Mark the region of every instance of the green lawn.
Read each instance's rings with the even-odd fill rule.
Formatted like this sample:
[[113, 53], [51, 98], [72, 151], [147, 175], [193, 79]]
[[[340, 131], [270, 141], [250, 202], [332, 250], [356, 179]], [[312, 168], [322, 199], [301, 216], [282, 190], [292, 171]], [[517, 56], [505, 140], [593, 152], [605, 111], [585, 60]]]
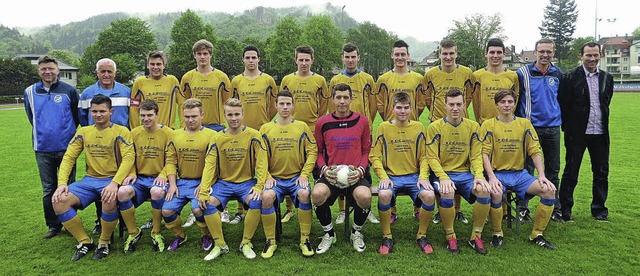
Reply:
[[[450, 255], [446, 249], [444, 235], [441, 225], [430, 225], [428, 236], [436, 251], [432, 256], [423, 255], [414, 243], [417, 222], [412, 216], [411, 201], [406, 197], [398, 198], [399, 220], [392, 226], [395, 240], [395, 253], [384, 257], [377, 254], [381, 234], [380, 225], [366, 224], [364, 231], [368, 248], [364, 253], [356, 253], [342, 233], [342, 225], [337, 226], [338, 242], [328, 253], [304, 259], [299, 252], [297, 217], [284, 224], [284, 234], [275, 256], [268, 260], [258, 259], [247, 261], [237, 249], [241, 238], [242, 225], [224, 225], [225, 235], [231, 249], [230, 253], [210, 263], [202, 260], [206, 253], [199, 250], [200, 235], [197, 227], [186, 228], [190, 240], [177, 252], [156, 253], [152, 251], [148, 230], [144, 234], [137, 251], [128, 257], [122, 253], [122, 240], [117, 239], [115, 249], [107, 259], [97, 262], [88, 257], [78, 262], [68, 260], [75, 250], [75, 240], [63, 234], [48, 241], [41, 238], [47, 229], [44, 225], [41, 200], [42, 193], [34, 157], [30, 142], [30, 127], [23, 110], [0, 110], [0, 151], [3, 157], [0, 161], [3, 178], [0, 183], [5, 192], [0, 198], [1, 237], [0, 264], [2, 275], [95, 274], [113, 273], [126, 275], [167, 274], [181, 273], [194, 274], [281, 274], [366, 274], [383, 273], [416, 274], [420, 273], [475, 274], [612, 274], [631, 275], [640, 265], [640, 260], [634, 248], [640, 238], [640, 210], [636, 201], [640, 196], [640, 191], [632, 179], [639, 159], [640, 140], [633, 131], [639, 124], [640, 93], [618, 93], [613, 97], [611, 120], [612, 144], [609, 198], [610, 223], [596, 222], [590, 215], [589, 207], [591, 196], [591, 170], [586, 153], [579, 184], [576, 190], [575, 222], [562, 224], [551, 222], [544, 235], [560, 249], [556, 251], [542, 249], [527, 243], [532, 224], [525, 224], [520, 235], [516, 235], [514, 230], [505, 229], [505, 246], [500, 250], [489, 250], [489, 255], [481, 256], [464, 244], [471, 230], [470, 225], [455, 222], [462, 252], [458, 255]], [[95, 216], [93, 206], [80, 213], [88, 232], [92, 229]], [[143, 224], [150, 216], [148, 203], [139, 208], [138, 223]], [[261, 250], [264, 240], [261, 226], [253, 239], [256, 251]], [[323, 230], [314, 218], [312, 237], [320, 236]], [[463, 201], [462, 207], [467, 217], [471, 217], [471, 206]], [[163, 229], [167, 242], [171, 239], [169, 231]], [[78, 166], [79, 177], [84, 174], [84, 166]], [[489, 237], [486, 228], [484, 238], [487, 245]], [[533, 210], [537, 203], [535, 198], [530, 204]], [[314, 247], [320, 241], [313, 240]]]

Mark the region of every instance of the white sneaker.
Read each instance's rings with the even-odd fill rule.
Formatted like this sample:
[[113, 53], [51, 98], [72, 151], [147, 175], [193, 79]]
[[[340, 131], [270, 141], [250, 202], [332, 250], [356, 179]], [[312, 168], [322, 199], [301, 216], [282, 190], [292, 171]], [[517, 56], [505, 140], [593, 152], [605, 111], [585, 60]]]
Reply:
[[253, 248], [252, 242], [251, 244], [250, 242], [246, 244], [240, 246], [240, 251], [242, 251], [242, 252], [247, 259], [253, 259], [257, 256], [256, 255], [252, 248]]
[[343, 224], [345, 220], [345, 212], [339, 212], [338, 216], [337, 217], [335, 222], [337, 223], [335, 224]]
[[206, 261], [212, 260], [223, 254], [225, 254], [229, 252], [229, 248], [227, 244], [223, 247], [221, 247], [216, 245], [204, 258], [205, 262]]
[[329, 236], [329, 234], [328, 233], [324, 233], [326, 234], [320, 238], [322, 239], [319, 245], [317, 246], [316, 251], [317, 254], [321, 254], [325, 252], [330, 249], [331, 246], [336, 243], [336, 239], [335, 236]]
[[221, 214], [221, 221], [224, 223], [229, 223], [230, 221], [230, 216], [228, 212], [229, 211], [223, 211]]
[[375, 216], [372, 212], [370, 212], [367, 218], [369, 221], [370, 222], [375, 224], [379, 224], [380, 222]]
[[229, 223], [232, 224], [236, 224], [240, 223], [245, 216], [245, 215], [243, 212], [242, 214], [236, 213], [234, 216], [233, 220], [230, 220]]
[[363, 252], [366, 248], [366, 245], [363, 239], [364, 238], [363, 234], [359, 231], [355, 231], [357, 232], [351, 234], [350, 238], [353, 246], [355, 250], [359, 252]]
[[192, 226], [195, 222], [195, 217], [193, 213], [191, 213], [185, 222], [182, 226], [183, 227], [188, 227]]

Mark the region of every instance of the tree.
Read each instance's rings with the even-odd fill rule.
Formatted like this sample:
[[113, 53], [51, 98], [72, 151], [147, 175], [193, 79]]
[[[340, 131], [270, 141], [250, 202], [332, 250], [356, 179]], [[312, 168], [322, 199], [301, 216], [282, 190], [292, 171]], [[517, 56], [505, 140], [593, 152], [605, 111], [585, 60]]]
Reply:
[[276, 26], [276, 33], [267, 39], [267, 48], [266, 52], [269, 60], [271, 61], [271, 65], [266, 72], [273, 76], [278, 81], [282, 79], [285, 75], [297, 70], [294, 60], [295, 48], [301, 44], [303, 30], [295, 18], [289, 17], [284, 17]]
[[632, 32], [632, 36], [635, 37], [640, 37], [640, 27], [638, 27]]
[[454, 20], [454, 27], [449, 30], [449, 34], [446, 38], [456, 41], [458, 54], [457, 63], [474, 68], [481, 68], [485, 66], [486, 62], [484, 50], [487, 42], [492, 38], [500, 38], [506, 41], [506, 37], [502, 33], [504, 29], [501, 25], [500, 13], [497, 13], [490, 16], [486, 16], [481, 14], [474, 14], [465, 18], [464, 20]]
[[40, 79], [38, 75], [36, 67], [31, 64], [28, 60], [21, 58], [14, 59], [0, 59], [0, 84], [0, 96], [5, 96], [22, 95], [25, 88], [36, 82]]
[[230, 78], [243, 72], [244, 68], [242, 61], [242, 53], [243, 47], [240, 43], [233, 39], [225, 38], [218, 41], [215, 52], [216, 68], [226, 73]]
[[52, 50], [47, 53], [47, 55], [55, 57], [55, 58], [68, 64], [74, 66], [79, 66], [80, 64], [80, 56], [77, 54], [69, 50]]
[[[180, 79], [182, 75], [196, 67], [192, 49], [194, 43], [201, 39], [206, 39], [216, 46], [216, 37], [213, 30], [213, 26], [209, 24], [205, 25], [200, 17], [194, 11], [188, 10], [180, 15], [180, 18], [176, 19], [171, 30], [171, 38], [174, 42], [169, 47], [169, 60], [167, 68], [167, 72], [175, 76]], [[217, 51], [215, 46], [211, 63], [215, 64], [215, 58]]]
[[391, 52], [393, 43], [397, 38], [397, 37], [380, 28], [376, 25], [367, 21], [347, 31], [347, 42], [351, 42], [359, 47], [361, 60], [359, 64], [362, 69], [370, 74], [375, 78], [391, 68]]
[[569, 57], [570, 46], [569, 44], [576, 28], [576, 22], [578, 15], [576, 8], [575, 0], [551, 0], [544, 10], [544, 20], [539, 28], [541, 37], [547, 37], [553, 40], [555, 44], [555, 57], [560, 61]]
[[[147, 23], [137, 18], [130, 18], [128, 19], [115, 21], [111, 23], [110, 27], [100, 33], [97, 40], [92, 44], [88, 46], [82, 57], [80, 66], [79, 79], [82, 81], [95, 80], [95, 65], [98, 60], [104, 58], [110, 58], [117, 62], [117, 70], [116, 81], [123, 83], [127, 83], [133, 79], [137, 71], [145, 70], [146, 66], [146, 57], [149, 51], [157, 49], [157, 45], [155, 41], [155, 37], [148, 27]], [[122, 54], [117, 58], [127, 62], [134, 61], [136, 65], [133, 69], [126, 66], [121, 66], [115, 58], [117, 54]], [[80, 85], [85, 87], [93, 83], [87, 83], [81, 82]], [[127, 59], [123, 55], [128, 55]], [[93, 76], [91, 78], [83, 76]]]
[[329, 16], [312, 16], [307, 22], [304, 27], [303, 38], [303, 42], [313, 47], [314, 51], [314, 62], [312, 70], [322, 75], [329, 80], [333, 76], [332, 69], [341, 67], [341, 60], [340, 56], [342, 52], [342, 33], [334, 24], [332, 20]]

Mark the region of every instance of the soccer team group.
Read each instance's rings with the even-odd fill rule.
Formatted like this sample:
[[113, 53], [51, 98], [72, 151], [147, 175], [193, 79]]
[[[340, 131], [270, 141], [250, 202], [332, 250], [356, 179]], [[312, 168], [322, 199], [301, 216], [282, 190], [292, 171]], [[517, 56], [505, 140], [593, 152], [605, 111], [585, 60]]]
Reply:
[[[38, 61], [38, 71], [43, 80], [25, 89], [25, 107], [33, 128], [33, 144], [45, 194], [43, 201], [50, 238], [64, 227], [79, 243], [71, 260], [77, 260], [94, 250], [93, 260], [107, 257], [111, 248], [110, 239], [120, 218], [124, 221], [129, 235], [124, 244], [125, 254], [133, 253], [143, 233], [136, 224], [135, 209], [150, 200], [152, 217], [151, 241], [157, 251], [176, 251], [188, 240], [179, 214], [188, 203], [202, 235], [201, 248], [207, 252], [204, 260], [212, 260], [230, 251], [223, 234], [221, 214], [230, 200], [238, 200], [246, 210], [240, 250], [246, 258], [256, 258], [251, 240], [261, 220], [267, 240], [260, 254], [264, 258], [272, 257], [277, 248], [275, 210], [287, 195], [298, 209], [300, 233], [299, 249], [304, 256], [326, 253], [336, 241], [330, 208], [341, 195], [355, 208], [350, 239], [355, 250], [361, 253], [367, 247], [361, 230], [371, 211], [371, 170], [378, 176], [378, 209], [382, 233], [379, 253], [384, 255], [393, 252], [392, 223], [395, 217], [395, 200], [398, 193], [408, 194], [413, 200], [419, 225], [415, 240], [420, 251], [430, 255], [435, 251], [426, 236], [435, 208], [444, 228], [447, 250], [459, 253], [458, 240], [454, 228], [456, 197], [461, 197], [473, 205], [472, 233], [466, 241], [476, 253], [487, 254], [481, 234], [487, 219], [491, 228], [491, 248], [503, 246], [503, 194], [508, 189], [524, 201], [539, 195], [530, 241], [543, 248], [556, 249], [542, 234], [555, 211], [557, 179], [550, 181], [545, 175], [545, 164], [537, 132], [528, 117], [552, 105], [523, 99], [519, 74], [503, 67], [504, 45], [500, 39], [491, 39], [486, 46], [487, 67], [474, 72], [456, 62], [456, 42], [444, 39], [439, 46], [441, 65], [430, 69], [424, 76], [408, 69], [409, 47], [403, 40], [395, 41], [390, 54], [395, 68], [376, 79], [358, 68], [359, 49], [351, 42], [343, 47], [344, 70], [327, 83], [324, 77], [311, 71], [314, 58], [313, 48], [303, 45], [294, 49], [297, 71], [284, 77], [279, 88], [272, 77], [259, 70], [260, 50], [252, 46], [245, 46], [243, 56], [244, 72], [230, 80], [226, 74], [210, 66], [214, 46], [206, 40], [195, 42], [192, 53], [198, 66], [179, 79], [163, 72], [167, 63], [163, 52], [153, 51], [147, 57], [148, 75], [137, 78], [131, 89], [114, 81], [117, 66], [112, 59], [102, 59], [96, 63], [97, 82], [79, 94], [74, 88], [59, 81], [57, 61], [45, 55]], [[85, 230], [77, 211], [97, 201], [102, 203], [100, 238], [96, 245]], [[553, 68], [547, 51], [553, 51], [553, 41], [543, 38], [536, 45], [542, 70]], [[315, 249], [310, 241], [313, 209], [324, 233]], [[84, 150], [87, 170], [84, 178], [74, 182], [76, 161]], [[544, 75], [545, 84], [557, 88], [558, 75]], [[426, 127], [418, 119], [426, 107], [431, 123]], [[163, 222], [172, 235], [171, 242], [165, 245], [162, 229]], [[372, 136], [372, 122], [379, 113], [383, 121]], [[469, 119], [468, 107], [472, 102], [476, 121]], [[538, 177], [526, 169], [528, 161], [537, 169]], [[174, 126], [177, 112], [181, 126]]]

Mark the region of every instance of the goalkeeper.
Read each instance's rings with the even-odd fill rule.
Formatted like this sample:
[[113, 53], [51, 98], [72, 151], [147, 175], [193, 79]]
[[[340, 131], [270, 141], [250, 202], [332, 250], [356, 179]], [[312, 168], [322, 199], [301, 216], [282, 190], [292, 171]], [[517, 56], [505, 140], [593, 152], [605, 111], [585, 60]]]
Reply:
[[398, 92], [393, 95], [393, 119], [381, 123], [377, 129], [374, 145], [369, 158], [373, 169], [380, 179], [378, 208], [379, 212], [383, 237], [379, 250], [380, 255], [385, 255], [393, 252], [393, 240], [391, 230], [391, 204], [398, 191], [404, 192], [411, 196], [415, 206], [420, 207], [419, 226], [416, 236], [416, 242], [421, 251], [427, 254], [433, 253], [433, 248], [426, 238], [427, 230], [434, 209], [435, 201], [434, 189], [428, 181], [429, 173], [429, 166], [427, 161], [425, 136], [426, 130], [423, 124], [418, 121], [408, 120], [412, 111], [410, 95], [404, 92]]
[[[319, 118], [315, 127], [315, 138], [317, 143], [318, 153], [317, 167], [321, 169], [321, 177], [317, 180], [312, 193], [312, 200], [316, 208], [316, 215], [325, 233], [322, 237], [322, 240], [316, 249], [317, 255], [326, 252], [336, 241], [335, 234], [333, 228], [330, 207], [335, 201], [341, 191], [345, 191], [349, 203], [355, 207], [353, 224], [350, 239], [355, 250], [362, 253], [366, 248], [363, 235], [361, 232], [363, 225], [367, 218], [371, 204], [371, 197], [370, 184], [365, 177], [369, 163], [368, 158], [371, 144], [370, 127], [365, 115], [350, 111], [350, 105], [353, 99], [351, 88], [346, 84], [339, 84], [334, 87], [332, 93], [332, 100], [335, 107], [335, 111]], [[345, 165], [349, 166], [347, 181], [337, 181], [337, 165]]]

